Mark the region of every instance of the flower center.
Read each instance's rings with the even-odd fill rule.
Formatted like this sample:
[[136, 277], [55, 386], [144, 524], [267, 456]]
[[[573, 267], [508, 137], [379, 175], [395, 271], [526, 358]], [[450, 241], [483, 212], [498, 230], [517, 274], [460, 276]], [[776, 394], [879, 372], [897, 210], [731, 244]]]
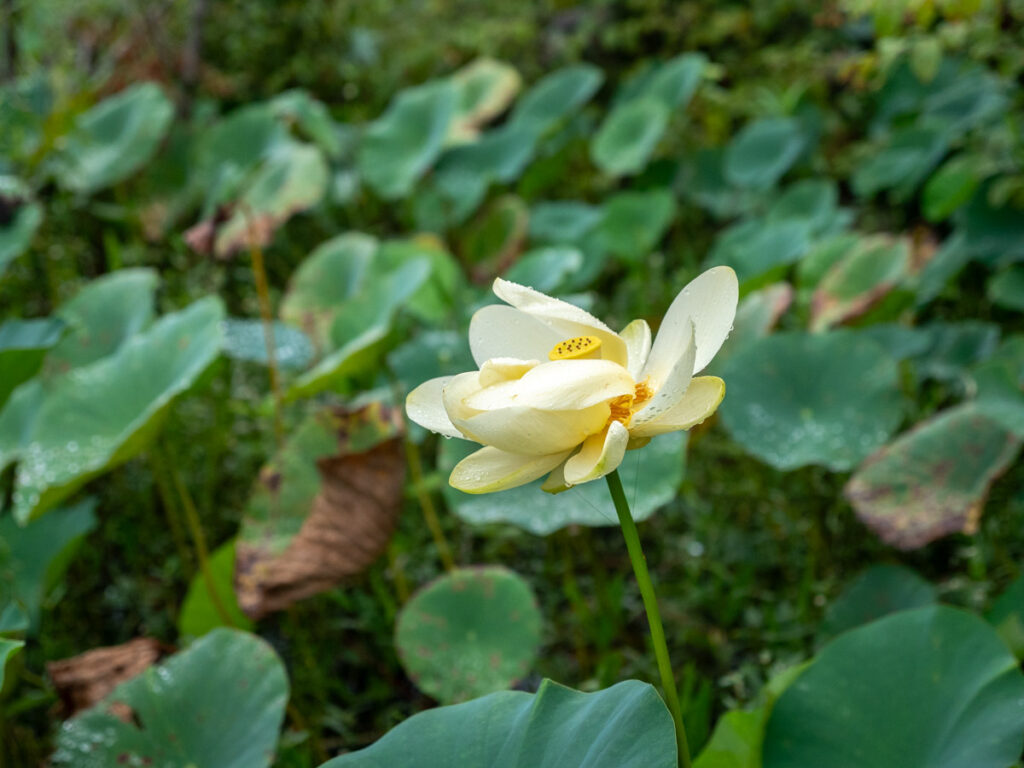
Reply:
[[653, 393], [645, 381], [637, 384], [633, 395], [622, 395], [609, 401], [610, 413], [608, 422], [617, 421], [627, 428], [630, 424], [632, 416], [644, 403], [652, 397]]
[[557, 360], [580, 359], [593, 359], [599, 356], [601, 341], [597, 336], [580, 336], [568, 339], [554, 346], [549, 353], [549, 359], [553, 361]]

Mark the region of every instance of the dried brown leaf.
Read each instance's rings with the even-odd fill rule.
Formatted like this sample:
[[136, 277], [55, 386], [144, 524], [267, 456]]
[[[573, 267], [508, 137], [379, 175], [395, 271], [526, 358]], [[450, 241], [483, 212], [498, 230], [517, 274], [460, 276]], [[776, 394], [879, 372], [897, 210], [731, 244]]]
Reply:
[[[98, 648], [71, 658], [47, 663], [47, 670], [61, 699], [66, 718], [92, 706], [104, 698], [120, 684], [135, 677], [154, 664], [165, 654], [165, 650], [158, 641], [152, 638], [137, 638], [122, 645]], [[112, 713], [126, 721], [131, 720], [131, 711], [122, 705], [113, 704]]]

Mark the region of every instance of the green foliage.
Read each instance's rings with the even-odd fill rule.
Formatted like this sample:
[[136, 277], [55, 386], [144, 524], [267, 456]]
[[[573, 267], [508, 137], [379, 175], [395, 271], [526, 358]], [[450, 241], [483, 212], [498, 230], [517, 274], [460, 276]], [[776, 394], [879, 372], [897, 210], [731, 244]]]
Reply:
[[879, 564], [871, 566], [852, 580], [829, 606], [819, 631], [822, 638], [827, 640], [846, 631], [869, 623], [895, 612], [928, 606], [937, 602], [936, 588], [913, 571], [903, 566], [888, 564]]

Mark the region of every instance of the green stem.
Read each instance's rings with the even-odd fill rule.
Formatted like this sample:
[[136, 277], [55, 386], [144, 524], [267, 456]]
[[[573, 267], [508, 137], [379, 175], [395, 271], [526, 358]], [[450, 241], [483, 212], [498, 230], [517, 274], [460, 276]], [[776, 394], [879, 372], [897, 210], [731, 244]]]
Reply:
[[451, 572], [455, 569], [455, 563], [430, 494], [425, 488], [423, 482], [422, 462], [417, 448], [407, 434], [403, 438], [407, 461], [413, 488], [427, 524], [435, 543], [442, 564], [446, 571]]
[[629, 507], [618, 472], [613, 470], [606, 479], [618, 516], [648, 619], [651, 638], [657, 662], [666, 703], [675, 723], [680, 768], [690, 768], [691, 762], [679, 699], [672, 670], [663, 626], [653, 586], [642, 549], [637, 528]]

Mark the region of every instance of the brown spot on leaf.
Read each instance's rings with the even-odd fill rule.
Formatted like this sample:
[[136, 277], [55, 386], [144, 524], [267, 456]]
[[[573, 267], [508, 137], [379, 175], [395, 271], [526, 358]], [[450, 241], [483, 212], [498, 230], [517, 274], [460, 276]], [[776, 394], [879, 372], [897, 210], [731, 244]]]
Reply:
[[[95, 649], [71, 658], [47, 663], [47, 670], [61, 699], [65, 716], [69, 717], [79, 711], [91, 707], [111, 693], [118, 685], [138, 675], [161, 658], [168, 651], [154, 638], [138, 638], [122, 645]], [[125, 722], [132, 722], [133, 712], [122, 702], [114, 702], [109, 706], [110, 712]]]

